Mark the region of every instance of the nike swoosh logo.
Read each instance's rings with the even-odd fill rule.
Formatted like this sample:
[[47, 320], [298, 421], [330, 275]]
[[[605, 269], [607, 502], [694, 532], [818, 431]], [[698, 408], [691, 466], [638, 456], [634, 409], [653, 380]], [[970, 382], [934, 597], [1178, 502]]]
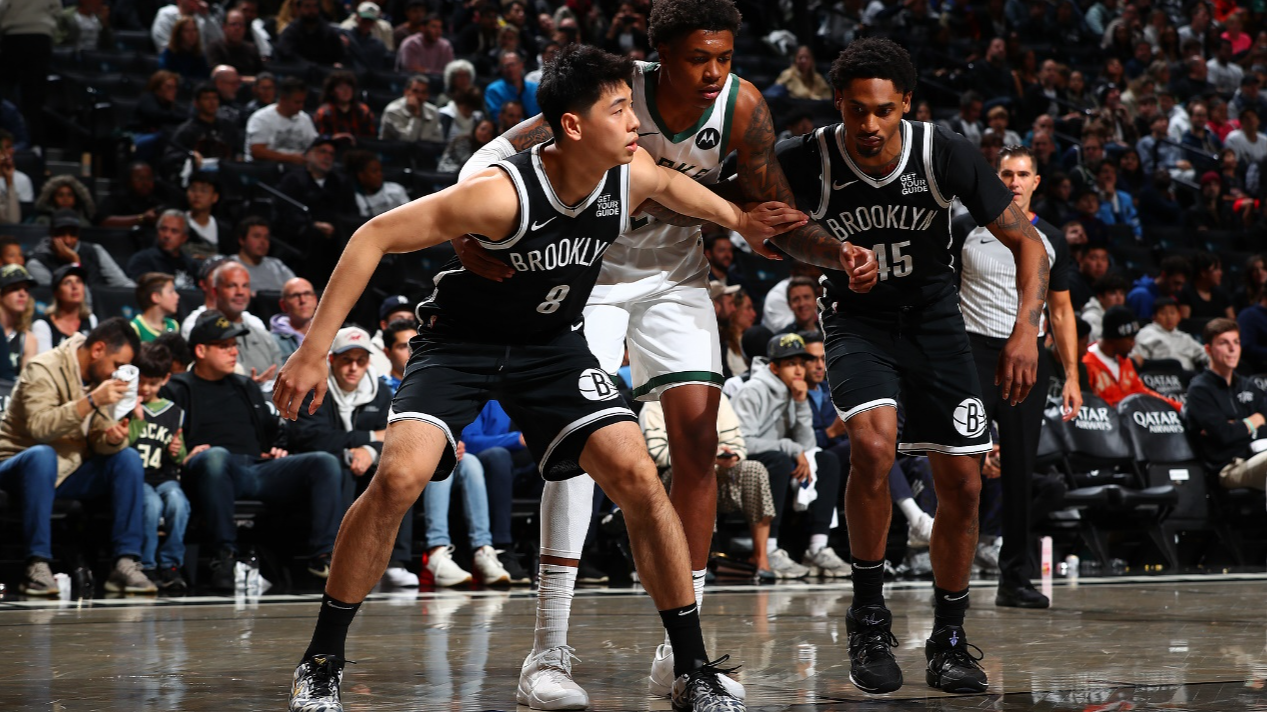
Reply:
[[534, 221], [531, 227], [531, 231], [535, 231], [543, 227], [558, 217], [556, 216], [548, 219], [544, 221], [539, 223]]
[[571, 327], [571, 330], [575, 332], [575, 331], [579, 331], [583, 327], [583, 323], [577, 323]]
[[957, 601], [962, 600], [970, 594], [966, 593], [960, 596], [952, 598], [951, 596], [944, 596], [944, 600], [949, 601]]
[[834, 191], [842, 190], [858, 182], [858, 180], [854, 180], [843, 184], [835, 182], [834, 181], [832, 187]]
[[995, 241], [994, 239], [988, 238], [984, 238], [979, 242], [982, 244], [987, 244]]
[[679, 612], [678, 616], [684, 616], [688, 615], [697, 611], [697, 607], [693, 607], [690, 609], [685, 611]]
[[346, 606], [340, 606], [330, 602], [327, 602], [326, 605], [333, 608], [340, 610], [353, 610], [354, 607], [350, 606], [344, 607]]

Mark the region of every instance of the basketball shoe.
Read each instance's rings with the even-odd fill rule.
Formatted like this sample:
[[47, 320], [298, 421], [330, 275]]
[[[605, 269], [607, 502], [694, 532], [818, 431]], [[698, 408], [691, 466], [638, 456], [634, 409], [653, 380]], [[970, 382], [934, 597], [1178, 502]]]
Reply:
[[473, 555], [473, 567], [476, 578], [484, 585], [488, 586], [495, 585], [506, 585], [510, 583], [510, 575], [502, 566], [498, 557], [497, 551], [491, 546], [486, 545], [476, 550]]
[[[722, 668], [718, 666], [730, 659], [728, 655], [676, 678], [671, 691], [672, 708], [676, 712], [746, 712], [746, 707], [742, 693], [742, 685], [728, 676], [739, 668]], [[740, 695], [733, 693], [737, 687]]]
[[802, 560], [802, 565], [808, 568], [810, 576], [829, 578], [847, 578], [851, 576], [851, 567], [838, 556], [831, 547], [825, 547], [811, 556], [807, 550]]
[[536, 710], [580, 710], [589, 707], [589, 695], [572, 678], [571, 661], [576, 658], [571, 647], [564, 645], [529, 654], [522, 665], [516, 697], [517, 702]]
[[850, 658], [850, 681], [862, 691], [873, 694], [885, 694], [899, 689], [903, 683], [903, 677], [890, 648], [898, 647], [898, 640], [891, 634], [892, 616], [887, 607], [872, 605], [857, 609], [849, 608], [846, 614], [846, 625]]
[[[674, 657], [672, 645], [666, 643], [657, 646], [648, 683], [649, 694], [654, 697], [671, 698], [676, 680], [674, 673]], [[718, 680], [727, 690], [728, 694], [741, 700], [745, 700], [745, 690], [741, 684], [726, 675], [721, 675]]]
[[926, 680], [928, 685], [946, 692], [958, 692], [962, 693], [983, 692], [987, 689], [987, 675], [978, 662], [983, 656], [979, 648], [966, 642], [966, 636], [961, 626], [944, 626], [933, 632], [932, 636], [926, 641], [925, 654], [927, 661]]
[[290, 712], [342, 712], [340, 685], [345, 663], [349, 662], [337, 656], [313, 655], [300, 663], [294, 674], [288, 708]]

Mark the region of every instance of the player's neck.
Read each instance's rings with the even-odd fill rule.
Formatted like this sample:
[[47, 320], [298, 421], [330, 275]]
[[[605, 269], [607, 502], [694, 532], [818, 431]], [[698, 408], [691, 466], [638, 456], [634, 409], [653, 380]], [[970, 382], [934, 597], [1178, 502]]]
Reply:
[[597, 165], [581, 146], [570, 142], [565, 145], [555, 142], [541, 151], [541, 159], [551, 187], [560, 200], [567, 205], [577, 205], [589, 195], [611, 166]]

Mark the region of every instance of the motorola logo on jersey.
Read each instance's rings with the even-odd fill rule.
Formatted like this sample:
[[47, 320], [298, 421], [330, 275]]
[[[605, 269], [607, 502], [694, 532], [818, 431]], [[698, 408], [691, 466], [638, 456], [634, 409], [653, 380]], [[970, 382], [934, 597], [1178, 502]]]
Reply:
[[696, 136], [695, 143], [697, 147], [703, 150], [709, 150], [718, 146], [720, 141], [720, 134], [718, 130], [710, 127], [703, 130]]
[[975, 438], [983, 433], [987, 425], [986, 412], [982, 400], [975, 398], [969, 398], [962, 401], [955, 409], [953, 415], [953, 421], [956, 429], [960, 435], [969, 438]]
[[836, 218], [826, 218], [825, 223], [835, 236], [843, 240], [853, 235], [871, 230], [926, 231], [943, 215], [942, 211], [903, 205], [875, 205], [858, 207], [852, 210], [841, 211]]
[[611, 400], [619, 397], [619, 393], [607, 374], [598, 369], [591, 368], [582, 372], [578, 381], [578, 388], [581, 394], [588, 400], [595, 401]]
[[574, 265], [590, 266], [598, 262], [611, 244], [590, 237], [576, 238], [565, 237], [547, 245], [542, 249], [523, 252], [510, 252], [508, 256], [512, 266], [518, 271], [523, 272], [549, 271]]

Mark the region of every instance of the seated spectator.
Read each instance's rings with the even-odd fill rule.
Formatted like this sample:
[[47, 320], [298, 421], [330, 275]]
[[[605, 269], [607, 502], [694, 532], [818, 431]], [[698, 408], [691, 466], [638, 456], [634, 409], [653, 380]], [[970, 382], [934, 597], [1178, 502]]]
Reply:
[[1154, 314], [1152, 323], [1144, 326], [1138, 333], [1135, 346], [1129, 355], [1138, 365], [1144, 365], [1147, 361], [1160, 360], [1176, 360], [1181, 364], [1184, 370], [1193, 371], [1199, 366], [1204, 366], [1208, 358], [1200, 343], [1191, 335], [1178, 329], [1181, 317], [1178, 303], [1173, 297], [1160, 297], [1154, 303]]
[[[349, 14], [339, 25], [340, 29], [349, 32], [357, 29], [364, 25], [367, 33], [379, 41], [383, 46], [385, 52], [395, 50], [396, 44], [393, 38], [393, 28], [390, 22], [383, 18], [383, 10], [382, 6], [369, 0], [365, 0], [356, 5], [356, 11]], [[371, 68], [378, 71], [388, 68], [380, 64]], [[371, 20], [368, 24], [365, 20]]]
[[102, 202], [96, 221], [102, 227], [119, 228], [153, 227], [163, 206], [171, 206], [179, 203], [179, 192], [164, 183], [156, 180], [152, 167], [144, 161], [135, 161], [128, 166], [128, 176], [121, 193], [113, 193]]
[[13, 134], [0, 128], [0, 180], [0, 202], [5, 215], [0, 219], [0, 223], [18, 223], [23, 220], [20, 210], [15, 212], [14, 207], [15, 202], [19, 207], [33, 204], [35, 197], [33, 184], [29, 176], [17, 169], [14, 159], [15, 155], [15, 138]]
[[160, 52], [168, 46], [178, 20], [184, 17], [193, 17], [198, 25], [202, 46], [208, 46], [223, 36], [221, 29], [210, 11], [211, 6], [203, 0], [176, 0], [175, 3], [161, 7], [155, 15], [151, 28], [151, 36], [156, 52]]
[[1101, 338], [1090, 346], [1081, 360], [1086, 367], [1092, 392], [1113, 407], [1129, 395], [1144, 393], [1164, 400], [1178, 411], [1182, 411], [1182, 404], [1148, 388], [1140, 378], [1129, 355], [1135, 347], [1135, 338], [1140, 329], [1134, 313], [1126, 306], [1116, 306], [1107, 310], [1104, 316]]
[[173, 29], [169, 43], [159, 56], [159, 66], [163, 69], [174, 72], [187, 79], [197, 79], [204, 80], [210, 78], [210, 66], [207, 62], [201, 43], [196, 20], [191, 17], [182, 17], [177, 22]]
[[305, 162], [302, 168], [290, 168], [279, 183], [278, 189], [309, 209], [304, 212], [289, 204], [278, 204], [279, 228], [284, 226], [289, 232], [278, 234], [284, 239], [294, 240], [293, 244], [305, 252], [307, 259], [302, 271], [317, 275], [328, 275], [336, 264], [344, 237], [336, 234], [340, 216], [356, 215], [357, 211], [353, 182], [335, 168], [336, 143], [330, 137], [321, 136], [313, 141], [304, 155]]
[[1257, 301], [1239, 312], [1236, 319], [1239, 328], [1242, 351], [1241, 360], [1241, 372], [1249, 375], [1267, 372], [1267, 290], [1261, 290]]
[[756, 313], [751, 297], [741, 289], [732, 294], [727, 294], [720, 298], [731, 300], [732, 309], [722, 334], [723, 376], [737, 376], [749, 372], [749, 359], [742, 346], [742, 335], [754, 325]]
[[1239, 166], [1237, 155], [1233, 149], [1225, 147], [1220, 156], [1219, 176], [1221, 180], [1223, 194], [1232, 199], [1240, 199], [1247, 196], [1246, 185], [1243, 179], [1244, 174]]
[[228, 236], [233, 233], [232, 226], [221, 223], [212, 213], [220, 198], [219, 186], [212, 173], [199, 172], [191, 175], [186, 192], [186, 201], [189, 209], [185, 213], [190, 238], [185, 246], [185, 250], [199, 260], [220, 253], [222, 241], [228, 242]]
[[[250, 272], [241, 264], [235, 261], [228, 261], [216, 268], [210, 279], [214, 297], [214, 310], [235, 326], [242, 325], [247, 330], [239, 336], [234, 361], [241, 365], [244, 374], [249, 376], [267, 390], [271, 390], [271, 380], [282, 363], [279, 347], [271, 335], [255, 317], [250, 321], [245, 320], [246, 310], [252, 295]], [[193, 339], [191, 330], [191, 344]]]
[[[404, 42], [410, 37], [424, 31], [429, 23], [432, 16], [428, 12], [428, 6], [426, 0], [406, 0], [404, 11], [405, 21], [395, 27], [392, 33], [393, 42], [398, 52], [403, 51]], [[444, 25], [441, 21], [441, 32]]]
[[524, 109], [522, 103], [514, 99], [510, 99], [503, 103], [498, 121], [497, 131], [499, 135], [512, 129], [524, 120]]
[[211, 71], [212, 83], [218, 93], [220, 105], [217, 112], [218, 117], [231, 123], [236, 127], [241, 125], [247, 117], [242, 116], [243, 104], [239, 98], [242, 82], [241, 75], [233, 66], [223, 64], [214, 66]]
[[271, 333], [279, 348], [283, 363], [294, 353], [302, 342], [310, 326], [317, 304], [317, 295], [312, 285], [308, 280], [296, 277], [289, 280], [282, 286], [280, 303], [281, 312], [270, 318]]
[[251, 87], [252, 97], [244, 107], [241, 113], [241, 119], [248, 120], [257, 111], [275, 103], [278, 89], [278, 81], [272, 73], [265, 71], [256, 76], [255, 82]]
[[[308, 396], [289, 434], [293, 452], [325, 452], [344, 463], [342, 480], [344, 507], [348, 507], [373, 476], [382, 453], [392, 395], [369, 369], [370, 335], [354, 325], [341, 329], [334, 338], [329, 356], [328, 391], [316, 413], [308, 413], [313, 395]], [[402, 518], [383, 583], [398, 587], [418, 587], [418, 577], [405, 568], [412, 561], [413, 507]]]
[[1126, 294], [1130, 286], [1130, 282], [1120, 275], [1109, 273], [1101, 277], [1095, 284], [1092, 298], [1087, 301], [1080, 314], [1081, 318], [1089, 327], [1089, 342], [1097, 341], [1101, 334], [1103, 316], [1108, 309], [1126, 304]]
[[731, 270], [734, 264], [734, 248], [729, 233], [713, 225], [709, 224], [703, 227], [703, 240], [704, 254], [709, 266], [709, 273], [708, 278], [710, 282], [720, 282], [723, 286], [729, 283], [731, 276]]
[[1243, 227], [1243, 222], [1238, 220], [1231, 201], [1224, 200], [1222, 193], [1222, 178], [1216, 171], [1208, 171], [1200, 177], [1200, 195], [1195, 204], [1186, 211], [1184, 218], [1184, 226], [1190, 230], [1235, 230]]
[[[235, 258], [224, 256], [216, 256], [203, 261], [199, 266], [197, 284], [198, 289], [202, 291], [204, 296], [204, 303], [192, 311], [181, 323], [181, 336], [187, 340], [193, 328], [201, 314], [210, 309], [216, 309], [217, 297], [212, 278], [218, 268], [227, 263], [235, 262]], [[241, 316], [243, 320], [249, 327], [267, 331], [267, 327], [263, 321], [248, 312], [243, 311]]]
[[1219, 256], [1204, 250], [1195, 254], [1192, 259], [1192, 280], [1183, 287], [1177, 296], [1180, 312], [1183, 319], [1210, 319], [1219, 317], [1235, 319], [1231, 298], [1222, 287], [1223, 268]]
[[437, 164], [437, 171], [445, 173], [458, 173], [466, 162], [477, 151], [498, 135], [496, 126], [491, 119], [479, 119], [474, 125], [472, 131], [468, 134], [460, 135], [452, 139], [449, 143]]
[[165, 163], [172, 176], [204, 170], [214, 170], [221, 160], [228, 161], [240, 157], [243, 144], [238, 122], [220, 116], [221, 98], [215, 86], [209, 83], [202, 83], [194, 90], [194, 115], [176, 130], [168, 144]]
[[376, 348], [371, 351], [371, 364], [377, 374], [387, 373], [392, 369], [392, 364], [383, 351], [385, 347], [385, 333], [390, 323], [397, 320], [404, 319], [416, 322], [415, 307], [417, 303], [402, 295], [393, 295], [384, 299], [379, 308], [379, 328], [372, 337], [372, 342]]
[[1108, 244], [1107, 227], [1099, 215], [1101, 209], [1099, 195], [1095, 186], [1079, 189], [1074, 198], [1074, 208], [1076, 212], [1072, 218], [1081, 225], [1089, 244]]
[[967, 91], [960, 95], [958, 115], [941, 123], [944, 127], [967, 138], [975, 146], [979, 146], [984, 127], [980, 121], [980, 117], [983, 105], [983, 97], [975, 91]]
[[1131, 228], [1137, 240], [1142, 239], [1142, 226], [1131, 195], [1117, 188], [1117, 168], [1111, 161], [1103, 161], [1096, 173], [1096, 178], [1099, 201], [1099, 208], [1096, 215], [1105, 225], [1125, 225]]
[[1204, 158], [1204, 156], [1217, 156], [1223, 148], [1222, 140], [1208, 127], [1209, 111], [1207, 104], [1198, 101], [1190, 103], [1189, 107], [1190, 117], [1190, 128], [1184, 131], [1180, 140], [1183, 145], [1197, 150], [1202, 154], [1193, 158], [1194, 167], [1199, 173], [1217, 169], [1217, 162], [1211, 158]]
[[179, 325], [173, 317], [178, 311], [180, 297], [174, 286], [174, 278], [170, 274], [151, 272], [140, 275], [137, 280], [136, 299], [140, 312], [129, 322], [142, 344], [152, 342], [164, 333], [179, 333]]
[[177, 94], [181, 77], [173, 71], [161, 69], [153, 73], [147, 83], [146, 88], [136, 106], [130, 126], [140, 134], [151, 135], [163, 135], [172, 133], [189, 118], [188, 107], [177, 104]]
[[1247, 105], [1241, 112], [1239, 119], [1240, 127], [1227, 135], [1223, 142], [1224, 146], [1235, 152], [1238, 163], [1243, 166], [1257, 164], [1267, 157], [1267, 140], [1257, 132], [1260, 125], [1257, 106]]
[[285, 283], [295, 278], [294, 272], [280, 259], [268, 256], [271, 248], [270, 229], [268, 221], [258, 216], [248, 216], [239, 225], [236, 232], [239, 248], [236, 259], [249, 272], [253, 293], [262, 291], [281, 292]]
[[73, 212], [77, 219], [79, 227], [92, 227], [91, 216], [95, 214], [96, 206], [87, 187], [74, 176], [60, 175], [49, 178], [44, 184], [34, 205], [34, 216], [31, 222], [38, 225], [50, 225], [54, 213], [61, 211]]
[[321, 15], [319, 0], [295, 0], [296, 18], [280, 32], [276, 46], [277, 58], [287, 61], [306, 61], [317, 65], [341, 67], [346, 58], [346, 52], [341, 35]]
[[482, 95], [479, 89], [474, 87], [468, 87], [453, 94], [453, 99], [439, 110], [442, 132], [442, 141], [451, 142], [459, 136], [470, 134], [474, 129], [477, 122], [484, 118], [482, 111]]
[[175, 375], [186, 372], [194, 361], [187, 342], [178, 332], [169, 332], [161, 335], [155, 339], [153, 343], [161, 345], [168, 350], [172, 357], [171, 374]]
[[87, 274], [86, 283], [89, 287], [102, 285], [109, 286], [131, 287], [135, 286], [104, 248], [96, 244], [84, 242], [79, 239], [80, 216], [72, 210], [60, 210], [52, 215], [50, 237], [40, 241], [32, 251], [26, 266], [31, 274], [41, 286], [50, 286], [53, 282], [53, 272], [63, 266], [74, 264], [83, 268]]
[[[637, 12], [635, 2], [621, 2], [607, 29], [602, 46], [608, 51], [620, 55], [630, 55], [637, 51], [644, 57], [650, 54], [651, 49], [647, 34], [647, 22], [644, 14]], [[798, 96], [793, 93], [793, 98], [824, 98], [816, 96]], [[832, 95], [828, 89], [828, 99]], [[810, 62], [812, 68], [812, 56]]]
[[[381, 374], [380, 378], [393, 395], [398, 388], [403, 377], [405, 368], [413, 352], [409, 342], [417, 333], [418, 324], [413, 318], [398, 318], [388, 324], [382, 333], [382, 345], [381, 350], [390, 365], [388, 371]], [[507, 542], [498, 542], [494, 533], [494, 545]]]
[[356, 201], [359, 214], [365, 218], [371, 218], [407, 203], [411, 200], [404, 187], [397, 183], [384, 180], [381, 162], [377, 156], [367, 151], [348, 151], [344, 157], [344, 165], [356, 184]]
[[407, 81], [403, 96], [392, 101], [384, 108], [380, 136], [383, 140], [416, 141], [444, 141], [439, 110], [429, 102], [429, 79], [424, 75], [414, 75]]
[[[456, 452], [458, 460], [451, 477], [438, 481], [432, 480], [422, 494], [427, 524], [426, 539], [428, 550], [425, 559], [429, 581], [438, 587], [449, 587], [469, 583], [474, 579], [484, 585], [505, 585], [510, 583], [510, 576], [499, 560], [498, 553], [491, 544], [489, 513], [489, 499], [482, 465], [478, 457], [466, 456], [464, 442], [459, 440]], [[449, 528], [449, 516], [452, 493], [455, 486], [459, 488], [467, 521], [474, 576], [451, 558], [455, 548], [451, 543]]]
[[186, 466], [187, 479], [207, 528], [209, 543], [214, 554], [210, 587], [217, 590], [233, 590], [237, 540], [234, 512], [234, 499], [257, 499], [276, 511], [299, 509], [310, 516], [308, 571], [319, 578], [328, 578], [330, 557], [341, 518], [346, 508], [341, 485], [342, 474], [339, 460], [326, 452], [291, 455], [277, 446], [280, 420], [269, 407], [259, 386], [252, 379], [236, 374], [239, 339], [247, 337], [249, 329], [216, 311], [207, 311], [194, 327], [189, 340], [195, 358], [191, 371], [173, 377], [159, 393], [185, 411], [184, 438], [185, 447], [211, 446], [189, 460]]
[[53, 349], [76, 333], [87, 334], [97, 326], [97, 319], [86, 300], [85, 282], [87, 273], [82, 266], [72, 263], [60, 267], [53, 273], [52, 282], [53, 297], [47, 312], [32, 324], [31, 331], [35, 339], [37, 353], [43, 353]]
[[[470, 89], [479, 89], [475, 82], [476, 70], [469, 60], [456, 59], [445, 65], [443, 74], [444, 90], [435, 103], [442, 109], [450, 104], [460, 92]], [[475, 108], [479, 109], [483, 107], [481, 94], [480, 104]]]
[[808, 355], [803, 338], [796, 334], [784, 334], [770, 339], [765, 359], [754, 360], [751, 379], [741, 384], [732, 401], [750, 457], [764, 464], [769, 474], [775, 514], [767, 544], [770, 571], [780, 579], [804, 578], [811, 569], [794, 561], [777, 543], [793, 478], [798, 482], [797, 490], [814, 485], [818, 495], [809, 506], [811, 513], [811, 541], [805, 560], [832, 577], [846, 575], [849, 570], [843, 561], [836, 563], [821, 555], [828, 551], [827, 540], [840, 493], [841, 470], [835, 455], [821, 451], [813, 455], [816, 467], [810, 464], [807, 452], [817, 447], [812, 427], [812, 417], [805, 378], [805, 362]]
[[1127, 304], [1140, 319], [1152, 319], [1152, 303], [1157, 297], [1166, 296], [1178, 298], [1188, 282], [1192, 272], [1191, 263], [1184, 256], [1172, 255], [1163, 259], [1160, 265], [1160, 274], [1154, 278], [1147, 275], [1141, 277], [1127, 295]]
[[1236, 289], [1235, 300], [1235, 307], [1238, 312], [1256, 303], [1267, 289], [1267, 262], [1261, 254], [1256, 254], [1248, 257], [1243, 268], [1243, 283]]
[[[509, 583], [513, 585], [526, 585], [531, 583], [531, 579], [514, 550], [516, 545], [511, 532], [513, 501], [514, 495], [539, 499], [541, 494], [540, 475], [531, 454], [527, 449], [521, 432], [514, 429], [509, 417], [496, 400], [490, 400], [485, 405], [478, 417], [462, 431], [461, 439], [467, 449], [465, 459], [478, 460], [483, 471], [486, 485], [492, 546], [497, 555], [497, 562], [507, 573]], [[392, 322], [388, 327], [389, 333], [397, 326], [411, 323], [403, 319]], [[401, 354], [391, 354], [393, 365]]]
[[527, 82], [523, 79], [524, 69], [523, 60], [516, 53], [507, 53], [500, 59], [501, 78], [488, 85], [484, 91], [485, 115], [497, 122], [504, 103], [512, 99], [521, 102], [526, 119], [536, 116], [540, 113], [536, 100], [537, 85]]
[[817, 314], [817, 300], [821, 293], [821, 288], [817, 282], [809, 277], [800, 276], [792, 278], [787, 287], [787, 300], [793, 316], [792, 321], [779, 330], [779, 333], [804, 332], [821, 332]]
[[57, 19], [57, 27], [54, 39], [56, 46], [69, 47], [81, 52], [86, 51], [114, 51], [116, 47], [114, 35], [110, 22], [110, 8], [104, 0], [80, 0], [77, 4], [60, 10]]
[[34, 310], [34, 302], [29, 291], [37, 285], [24, 267], [18, 264], [4, 264], [0, 269], [0, 327], [3, 327], [4, 353], [0, 357], [0, 381], [15, 382], [26, 364], [38, 353], [36, 340], [30, 332]]
[[223, 37], [213, 41], [207, 45], [207, 59], [211, 65], [227, 65], [233, 67], [244, 77], [253, 78], [263, 71], [263, 63], [260, 51], [247, 35], [248, 25], [245, 15], [239, 10], [233, 9], [226, 13], [222, 31]]
[[133, 254], [127, 265], [128, 277], [137, 278], [146, 273], [158, 272], [173, 275], [176, 290], [194, 289], [200, 268], [198, 262], [184, 249], [188, 236], [188, 224], [184, 211], [170, 209], [163, 212], [158, 221], [155, 244], [151, 247], [143, 249]]
[[308, 90], [302, 81], [293, 77], [286, 77], [279, 82], [276, 103], [260, 109], [251, 115], [246, 127], [246, 149], [244, 157], [247, 161], [258, 160], [303, 165], [304, 153], [317, 137], [318, 133], [311, 119], [303, 110]]
[[1169, 118], [1163, 114], [1158, 114], [1151, 119], [1149, 126], [1150, 133], [1137, 141], [1136, 148], [1144, 175], [1151, 176], [1157, 169], [1164, 169], [1173, 175], [1192, 170], [1192, 164], [1186, 159], [1184, 150], [1169, 139]]
[[0, 486], [12, 493], [22, 493], [16, 505], [22, 515], [26, 570], [19, 591], [28, 596], [57, 596], [60, 590], [49, 565], [52, 559], [51, 530], [54, 499], [109, 499], [112, 518], [111, 549], [116, 562], [106, 582], [107, 592], [154, 593], [157, 589], [142, 572], [140, 563], [143, 535], [144, 471], [137, 452], [128, 448], [128, 422], [112, 418], [113, 406], [125, 396], [128, 383], [110, 378], [118, 367], [131, 362], [140, 345], [126, 321], [113, 317], [86, 336], [75, 335], [54, 350], [32, 358], [15, 389], [0, 424]]
[[[376, 3], [365, 0], [357, 5], [355, 10], [339, 27], [345, 42], [345, 48], [350, 65], [359, 73], [386, 71], [389, 46], [382, 40], [380, 24], [381, 10]], [[390, 26], [386, 30], [386, 39], [390, 42]]]
[[[184, 412], [172, 402], [157, 396], [171, 377], [172, 355], [164, 345], [148, 343], [141, 346], [134, 364], [138, 368], [137, 401], [129, 426], [129, 446], [138, 453], [144, 468], [144, 522], [141, 565], [146, 574], [161, 590], [172, 593], [184, 591], [189, 587], [179, 571], [184, 565], [186, 529], [191, 509], [189, 501], [181, 488], [180, 477], [181, 468], [193, 456], [208, 448], [204, 445], [188, 453], [183, 442]], [[159, 521], [164, 522], [165, 536], [159, 545]]]
[[356, 101], [357, 93], [356, 75], [349, 71], [342, 70], [333, 72], [325, 79], [321, 97], [321, 103], [314, 116], [314, 124], [319, 134], [327, 135], [337, 139], [364, 137], [375, 137], [376, 120], [373, 113], [365, 103]]
[[1242, 353], [1239, 332], [1235, 321], [1218, 318], [1211, 321], [1204, 329], [1205, 349], [1209, 357], [1209, 368], [1194, 377], [1189, 385], [1186, 415], [1190, 431], [1204, 465], [1210, 473], [1218, 473], [1220, 485], [1226, 489], [1246, 488], [1267, 489], [1267, 451], [1256, 451], [1252, 446], [1267, 421], [1267, 393], [1257, 386], [1254, 379], [1236, 373]]
[[1171, 175], [1168, 171], [1162, 169], [1154, 172], [1151, 185], [1142, 190], [1139, 196], [1138, 214], [1143, 227], [1172, 227], [1183, 223], [1184, 211], [1172, 188], [1173, 183]]
[[0, 266], [9, 265], [17, 265], [25, 267], [25, 256], [23, 255], [21, 243], [15, 237], [4, 235], [0, 235]]
[[997, 105], [987, 111], [987, 126], [986, 131], [999, 136], [1004, 146], [1015, 145], [1021, 145], [1021, 137], [1008, 127], [1010, 119], [1010, 113], [1005, 106]]
[[[397, 53], [396, 64], [396, 71], [418, 74], [437, 74], [446, 73], [447, 66], [454, 61], [454, 52], [451, 44], [443, 35], [443, 20], [438, 14], [425, 15], [420, 31], [411, 34], [400, 43]], [[413, 3], [407, 12], [414, 12]]]
[[456, 55], [470, 57], [478, 66], [481, 74], [495, 74], [498, 68], [490, 60], [493, 51], [498, 47], [501, 23], [499, 15], [500, 7], [497, 2], [474, 2], [475, 15], [456, 36], [453, 43]]

